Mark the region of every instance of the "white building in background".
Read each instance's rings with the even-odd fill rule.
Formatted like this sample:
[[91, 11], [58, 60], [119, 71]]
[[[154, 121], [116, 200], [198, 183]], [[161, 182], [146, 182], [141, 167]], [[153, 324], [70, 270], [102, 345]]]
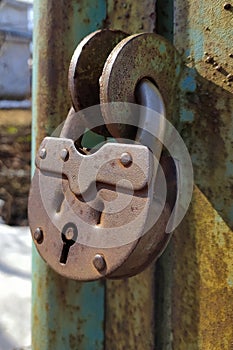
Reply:
[[32, 40], [32, 0], [1, 0], [0, 3], [0, 108], [9, 108], [17, 103], [12, 101], [26, 100], [30, 98], [31, 92], [31, 75], [30, 64]]

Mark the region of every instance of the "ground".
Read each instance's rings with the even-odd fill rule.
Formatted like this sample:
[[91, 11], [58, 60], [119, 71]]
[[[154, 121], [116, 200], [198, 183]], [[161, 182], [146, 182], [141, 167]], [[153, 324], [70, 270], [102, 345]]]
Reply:
[[0, 154], [0, 221], [7, 223], [13, 226], [0, 223], [1, 246], [0, 265], [0, 350], [26, 350], [30, 349], [30, 320], [31, 298], [31, 240], [27, 219], [27, 200], [30, 183], [30, 160], [31, 126], [31, 111], [16, 111], [0, 110], [0, 133], [1, 137]]
[[9, 226], [5, 224], [0, 224], [1, 245], [0, 264], [0, 315], [0, 350], [26, 350], [30, 349], [31, 340], [30, 329], [31, 297], [31, 241], [29, 229], [28, 227], [23, 227]]
[[[27, 200], [30, 183], [30, 165], [31, 133], [31, 111], [27, 110], [0, 110], [0, 134], [1, 138], [0, 155], [0, 216], [2, 216], [5, 222], [11, 225], [27, 225]], [[5, 201], [4, 206], [2, 201]]]

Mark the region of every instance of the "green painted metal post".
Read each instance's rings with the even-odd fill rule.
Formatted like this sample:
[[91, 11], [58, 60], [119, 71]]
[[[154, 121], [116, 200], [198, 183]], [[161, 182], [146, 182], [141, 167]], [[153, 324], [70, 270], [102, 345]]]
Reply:
[[[32, 163], [34, 164], [35, 152], [44, 136], [50, 134], [65, 118], [71, 104], [67, 89], [67, 79], [69, 63], [74, 49], [78, 42], [86, 35], [102, 26], [102, 22], [106, 16], [106, 5], [104, 0], [66, 1], [44, 0], [34, 0], [34, 7], [35, 25], [34, 29], [33, 80], [33, 124]], [[103, 330], [104, 314], [104, 286], [100, 283], [89, 283], [83, 284], [73, 281], [66, 280], [55, 273], [47, 266], [33, 248], [33, 275], [32, 306], [32, 350], [40, 350], [89, 349], [102, 349], [104, 338]]]

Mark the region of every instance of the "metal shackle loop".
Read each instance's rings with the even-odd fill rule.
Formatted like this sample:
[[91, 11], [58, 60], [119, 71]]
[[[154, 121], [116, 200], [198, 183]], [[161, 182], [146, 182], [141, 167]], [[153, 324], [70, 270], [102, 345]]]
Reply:
[[[156, 133], [159, 134], [159, 139], [162, 140], [164, 136], [165, 128], [165, 123], [164, 123], [166, 115], [164, 102], [161, 94], [159, 90], [153, 82], [147, 78], [143, 78], [138, 84], [135, 90], [135, 95], [137, 102], [141, 105], [146, 107], [140, 115], [139, 126], [136, 136], [136, 142], [137, 142], [146, 146], [152, 151], [155, 156], [159, 159], [161, 154], [162, 149], [162, 145], [160, 141], [151, 133], [146, 130], [156, 130]], [[153, 118], [153, 113], [151, 113], [151, 110], [155, 111], [158, 117], [159, 118]]]

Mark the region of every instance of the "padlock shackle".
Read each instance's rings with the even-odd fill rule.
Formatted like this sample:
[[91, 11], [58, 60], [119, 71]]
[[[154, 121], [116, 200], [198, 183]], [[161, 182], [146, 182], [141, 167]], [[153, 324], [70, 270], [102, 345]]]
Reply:
[[[165, 106], [161, 93], [153, 82], [147, 78], [143, 78], [137, 85], [135, 91], [135, 97], [138, 103], [148, 108], [148, 110], [144, 109], [140, 116], [140, 127], [138, 129], [136, 136], [136, 141], [148, 147], [154, 154], [159, 156], [161, 152], [161, 144], [158, 139], [153, 136], [153, 132], [149, 134], [148, 130], [155, 130], [155, 127], [163, 136], [165, 131], [164, 119], [166, 115]], [[153, 118], [153, 113], [150, 111], [153, 110], [162, 118]], [[146, 128], [142, 127], [146, 125]]]

